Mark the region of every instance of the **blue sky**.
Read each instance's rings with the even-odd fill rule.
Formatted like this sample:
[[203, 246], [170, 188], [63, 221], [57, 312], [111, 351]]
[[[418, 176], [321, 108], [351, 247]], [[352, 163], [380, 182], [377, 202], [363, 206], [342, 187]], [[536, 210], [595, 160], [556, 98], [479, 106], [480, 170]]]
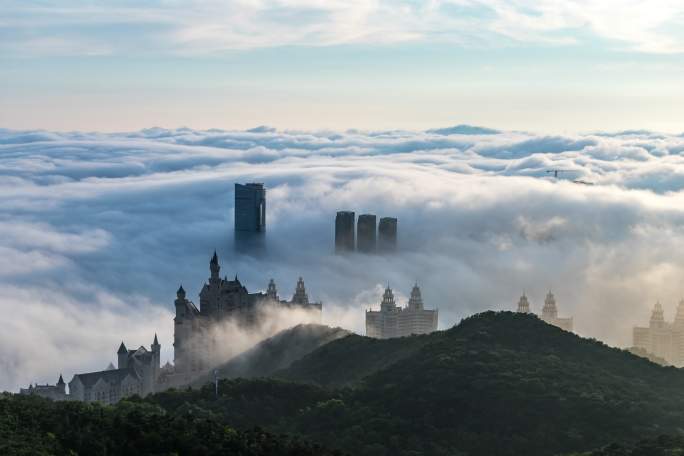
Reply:
[[0, 17], [0, 125], [7, 128], [28, 129], [121, 131], [153, 126], [239, 129], [267, 123], [282, 128], [374, 129], [397, 128], [421, 129], [463, 123], [542, 132], [568, 132], [642, 128], [681, 133], [684, 114], [684, 27], [684, 4], [675, 1], [587, 0], [436, 0], [428, 1], [332, 0], [192, 1], [112, 2], [1, 0]]

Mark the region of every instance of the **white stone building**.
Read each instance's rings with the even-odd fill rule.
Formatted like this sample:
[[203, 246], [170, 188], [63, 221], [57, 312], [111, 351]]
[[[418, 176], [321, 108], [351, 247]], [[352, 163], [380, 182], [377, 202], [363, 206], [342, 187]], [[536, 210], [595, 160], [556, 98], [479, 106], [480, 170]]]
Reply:
[[435, 331], [438, 325], [438, 309], [430, 310], [424, 308], [420, 289], [416, 283], [412, 290], [408, 306], [403, 308], [396, 305], [392, 291], [388, 286], [384, 293], [379, 311], [366, 310], [366, 336], [380, 338], [404, 337], [414, 334], [425, 334]]
[[633, 343], [634, 347], [640, 348], [651, 354], [663, 359], [668, 363], [678, 367], [684, 367], [684, 300], [681, 300], [677, 307], [675, 317], [673, 322], [669, 322], [665, 321], [664, 310], [660, 302], [656, 302], [652, 311], [648, 327], [634, 327], [633, 332]]

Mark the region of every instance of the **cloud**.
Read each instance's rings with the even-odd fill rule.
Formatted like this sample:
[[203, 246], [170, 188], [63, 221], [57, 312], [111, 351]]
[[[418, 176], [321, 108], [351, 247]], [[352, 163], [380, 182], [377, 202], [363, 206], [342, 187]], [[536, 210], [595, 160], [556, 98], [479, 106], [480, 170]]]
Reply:
[[[561, 314], [574, 316], [577, 331], [617, 345], [629, 345], [632, 325], [646, 321], [651, 304], [659, 298], [670, 313], [683, 293], [680, 254], [684, 233], [684, 181], [682, 177], [684, 137], [641, 131], [546, 137], [524, 132], [499, 132], [458, 127], [425, 131], [286, 131], [261, 127], [247, 131], [156, 129], [111, 134], [0, 130], [0, 311], [5, 316], [0, 341], [0, 389], [14, 389], [34, 381], [52, 381], [60, 371], [69, 379], [73, 373], [102, 368], [112, 361], [121, 339], [131, 346], [148, 345], [157, 331], [165, 360], [172, 359], [172, 315], [176, 289], [181, 282], [194, 301], [207, 275], [210, 255], [217, 248], [225, 276], [237, 275], [250, 291], [264, 290], [273, 277], [283, 298], [292, 295], [298, 276], [304, 276], [310, 298], [324, 301], [323, 321], [363, 333], [365, 309], [378, 306], [381, 292], [388, 281], [402, 303], [416, 280], [421, 285], [426, 306], [440, 310], [440, 327], [447, 328], [469, 314], [487, 309], [512, 309], [524, 289], [538, 312], [549, 287], [557, 296]], [[333, 255], [333, 222], [337, 209], [399, 217], [399, 254], [385, 256]], [[268, 189], [266, 250], [254, 256], [233, 249], [233, 183], [263, 181]], [[554, 179], [551, 169], [570, 170]], [[595, 185], [578, 185], [576, 179]]]
[[[684, 15], [684, 6], [678, 1], [658, 0], [647, 3], [633, 0], [607, 0], [600, 2], [585, 0], [469, 0], [403, 1], [375, 0], [271, 0], [258, 2], [234, 1], [147, 2], [144, 6], [130, 2], [106, 2], [88, 6], [72, 1], [35, 3], [15, 0], [5, 3], [4, 13], [7, 20], [0, 22], [0, 36], [6, 38], [0, 48], [9, 53], [44, 53], [97, 55], [133, 52], [191, 54], [282, 46], [327, 46], [345, 44], [387, 44], [425, 42], [443, 42], [461, 46], [494, 46], [522, 44], [571, 45], [585, 41], [606, 42], [617, 48], [649, 53], [681, 53], [684, 49], [684, 34], [680, 33]], [[117, 33], [117, 39], [112, 39], [112, 31], [126, 33]]]

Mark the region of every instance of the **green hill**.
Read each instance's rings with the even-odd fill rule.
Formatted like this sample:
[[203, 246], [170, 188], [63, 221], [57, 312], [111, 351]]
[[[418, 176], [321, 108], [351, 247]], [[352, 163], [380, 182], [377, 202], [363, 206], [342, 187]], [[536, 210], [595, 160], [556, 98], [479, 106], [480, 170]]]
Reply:
[[[249, 426], [260, 418], [267, 429], [301, 435], [327, 446], [355, 454], [382, 455], [452, 454], [515, 455], [547, 455], [590, 450], [612, 442], [629, 442], [665, 433], [679, 433], [684, 427], [684, 373], [676, 368], [659, 366], [623, 350], [611, 348], [595, 340], [585, 339], [546, 324], [532, 315], [488, 312], [468, 318], [452, 329], [430, 335], [389, 340], [373, 340], [357, 336], [347, 336], [319, 348], [276, 375], [282, 378], [326, 385], [352, 385], [341, 389], [298, 390], [304, 386], [272, 381], [265, 403], [261, 403], [259, 393], [247, 401], [244, 390], [255, 384], [225, 383], [221, 401], [213, 402], [193, 397], [192, 402], [221, 414], [226, 422], [238, 427], [242, 425], [241, 411], [251, 402]], [[306, 391], [317, 391], [316, 398], [308, 401], [301, 399]], [[282, 417], [275, 409], [286, 410]]]
[[[252, 348], [225, 363], [217, 368], [219, 378], [249, 378], [269, 376], [278, 370], [288, 367], [295, 361], [310, 353], [316, 349], [337, 339], [347, 336], [350, 332], [341, 328], [332, 328], [327, 326], [314, 324], [301, 324], [282, 331], [258, 344]], [[213, 378], [206, 377], [198, 380], [195, 384], [200, 386], [213, 380]]]

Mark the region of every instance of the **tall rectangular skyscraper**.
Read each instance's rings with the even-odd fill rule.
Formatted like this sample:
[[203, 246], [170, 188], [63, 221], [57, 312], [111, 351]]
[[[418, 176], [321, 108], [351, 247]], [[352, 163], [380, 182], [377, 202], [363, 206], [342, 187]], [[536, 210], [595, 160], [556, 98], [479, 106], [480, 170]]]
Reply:
[[335, 249], [336, 253], [352, 252], [355, 247], [354, 230], [355, 232], [355, 213], [350, 211], [339, 211], [336, 216], [335, 225]]
[[378, 251], [387, 252], [395, 251], [397, 244], [397, 218], [388, 217], [384, 217], [379, 220], [378, 229]]
[[262, 183], [255, 183], [239, 184], [235, 183], [235, 232], [249, 232], [256, 233], [265, 232], [266, 220], [266, 190]]
[[376, 250], [376, 216], [372, 214], [363, 214], [358, 216], [357, 227], [357, 251], [365, 253], [374, 253]]

